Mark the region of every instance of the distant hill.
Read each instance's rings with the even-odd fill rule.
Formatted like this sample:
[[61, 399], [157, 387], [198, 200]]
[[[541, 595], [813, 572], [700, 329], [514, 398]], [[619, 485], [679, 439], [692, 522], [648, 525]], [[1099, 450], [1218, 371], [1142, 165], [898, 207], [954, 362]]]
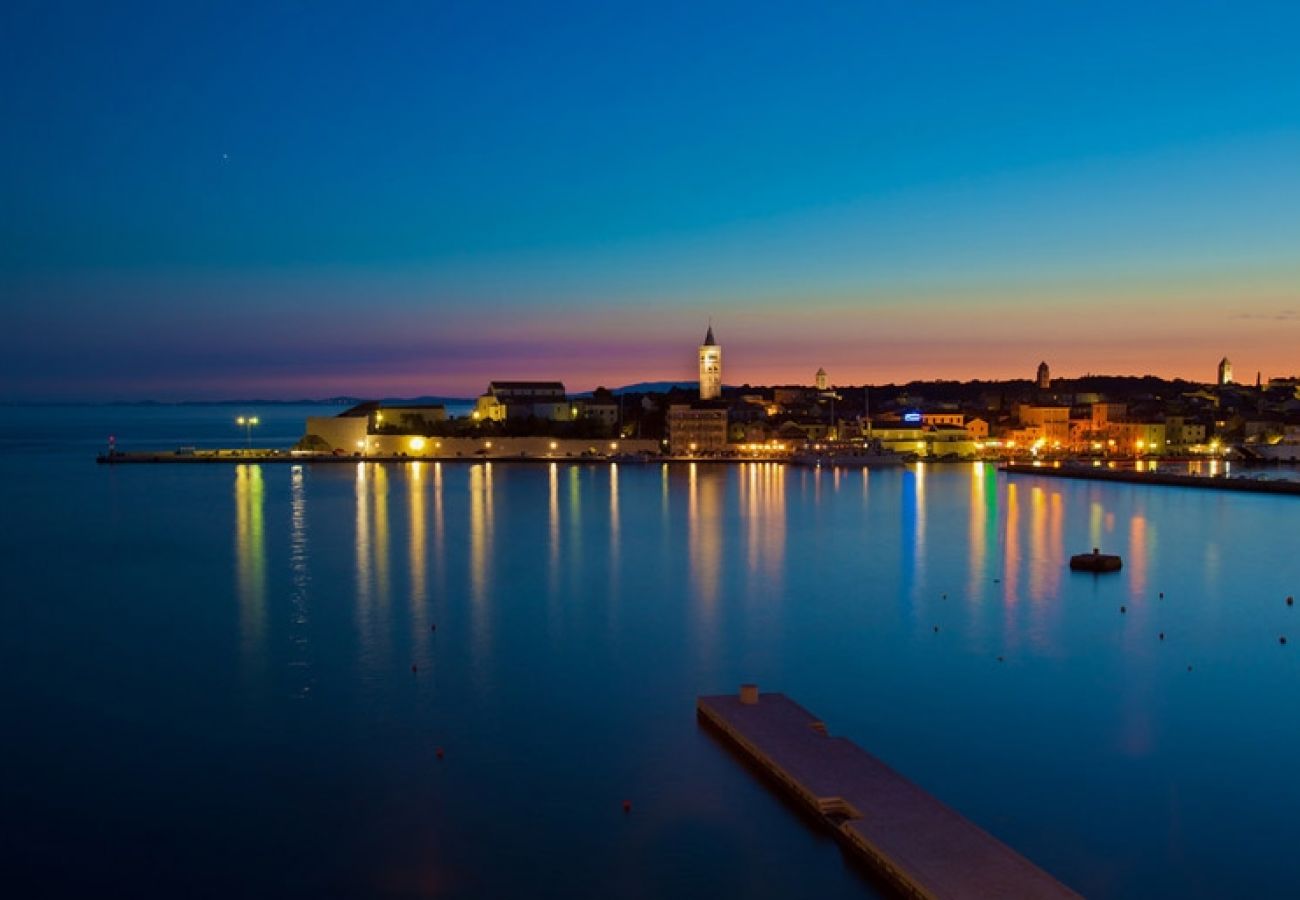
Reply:
[[[658, 382], [643, 382], [610, 389], [614, 395], [628, 394], [657, 393], [666, 393], [675, 388], [683, 390], [698, 390], [698, 382], [683, 382], [662, 381]], [[592, 392], [588, 391], [572, 395], [578, 397], [590, 396]]]

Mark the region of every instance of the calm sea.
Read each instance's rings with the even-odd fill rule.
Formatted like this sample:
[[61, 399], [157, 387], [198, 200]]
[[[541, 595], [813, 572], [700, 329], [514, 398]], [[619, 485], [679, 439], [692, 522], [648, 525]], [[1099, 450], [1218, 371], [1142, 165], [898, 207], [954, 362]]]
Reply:
[[[112, 433], [121, 448], [240, 444], [234, 414], [259, 414], [255, 444], [288, 446], [310, 408], [9, 408], [0, 427], [2, 754], [1, 853], [9, 896], [864, 897], [874, 889], [837, 848], [696, 725], [693, 698], [750, 681], [786, 693], [1081, 892], [1097, 897], [1293, 896], [1300, 799], [1300, 610], [1284, 600], [1300, 593], [1300, 498], [1003, 478], [989, 466], [951, 465], [836, 474], [772, 466], [548, 465], [96, 466], [92, 458]], [[1068, 573], [1067, 556], [1096, 546], [1124, 555], [1123, 573], [1103, 578]]]

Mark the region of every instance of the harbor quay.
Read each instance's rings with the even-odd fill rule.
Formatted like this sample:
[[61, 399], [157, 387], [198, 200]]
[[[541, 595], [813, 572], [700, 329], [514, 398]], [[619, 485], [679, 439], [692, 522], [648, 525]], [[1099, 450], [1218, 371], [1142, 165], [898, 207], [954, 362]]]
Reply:
[[1006, 463], [1000, 469], [1011, 476], [1019, 476], [1086, 480], [1125, 484], [1196, 488], [1201, 489], [1300, 496], [1300, 481], [1281, 479], [1261, 479], [1246, 477], [1229, 477], [1225, 475], [1201, 475], [1127, 469], [1117, 469], [1085, 464], [1061, 465], [1037, 465], [1018, 463]]

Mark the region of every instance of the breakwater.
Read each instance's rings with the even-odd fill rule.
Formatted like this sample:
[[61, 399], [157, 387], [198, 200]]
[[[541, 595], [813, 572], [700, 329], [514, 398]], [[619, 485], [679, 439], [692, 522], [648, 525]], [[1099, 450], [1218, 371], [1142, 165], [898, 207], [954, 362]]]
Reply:
[[1300, 496], [1300, 481], [1268, 480], [1154, 472], [1142, 472], [1095, 467], [1075, 466], [1039, 466], [1007, 463], [1000, 469], [1009, 475], [1101, 481], [1118, 483], [1197, 488], [1201, 489]]

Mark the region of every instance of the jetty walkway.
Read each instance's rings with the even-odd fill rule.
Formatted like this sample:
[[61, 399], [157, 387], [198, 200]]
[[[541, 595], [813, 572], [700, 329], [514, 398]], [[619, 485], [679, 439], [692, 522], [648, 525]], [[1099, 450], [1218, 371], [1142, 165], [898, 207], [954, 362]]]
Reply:
[[1001, 467], [1001, 471], [1013, 476], [1028, 476], [1100, 481], [1119, 483], [1197, 488], [1202, 489], [1300, 496], [1300, 482], [1279, 479], [1263, 480], [1248, 478], [1133, 471], [1081, 465], [1043, 466], [1009, 463]]
[[756, 686], [744, 685], [739, 696], [702, 696], [697, 699], [698, 718], [771, 776], [788, 792], [822, 818], [880, 875], [907, 897], [964, 900], [1075, 898], [1080, 897], [1044, 871], [850, 741], [828, 735], [825, 726], [801, 706], [781, 693], [759, 693]]

